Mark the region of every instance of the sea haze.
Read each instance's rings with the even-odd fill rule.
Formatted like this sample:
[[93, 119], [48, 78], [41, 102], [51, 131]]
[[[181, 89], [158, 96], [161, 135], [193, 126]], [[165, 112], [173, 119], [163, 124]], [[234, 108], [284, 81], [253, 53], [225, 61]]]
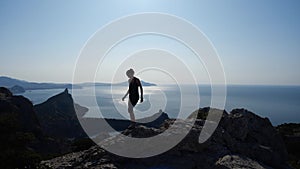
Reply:
[[[228, 85], [227, 90], [226, 103], [225, 107], [226, 111], [230, 111], [235, 108], [245, 108], [263, 117], [268, 117], [271, 121], [273, 125], [289, 122], [300, 122], [300, 86], [264, 86]], [[172, 85], [166, 85], [162, 86], [144, 86], [144, 102], [136, 105], [135, 112], [137, 118], [141, 118], [153, 115], [161, 109], [167, 113], [171, 117], [176, 118], [181, 108], [182, 115], [188, 116], [198, 105], [192, 106], [184, 104], [181, 105], [182, 94], [185, 101], [184, 103], [193, 102], [194, 97], [197, 93], [190, 91], [190, 86], [183, 86], [185, 93], [181, 93], [178, 86]], [[91, 88], [93, 87], [84, 87], [80, 89], [73, 89], [73, 96], [75, 101], [81, 105], [89, 108], [89, 112], [85, 115], [88, 117], [99, 117], [129, 119], [127, 111], [127, 100], [123, 101], [121, 99], [128, 89], [124, 86], [117, 86], [113, 87], [107, 86], [95, 86], [95, 94], [90, 94]], [[46, 90], [32, 90], [26, 91], [23, 95], [27, 97], [35, 104], [40, 103], [46, 100], [50, 97], [63, 91], [62, 89], [48, 89]], [[205, 86], [198, 86], [200, 98], [199, 107], [210, 106], [211, 98], [211, 87], [203, 85]], [[97, 104], [93, 104], [93, 100], [96, 100]]]

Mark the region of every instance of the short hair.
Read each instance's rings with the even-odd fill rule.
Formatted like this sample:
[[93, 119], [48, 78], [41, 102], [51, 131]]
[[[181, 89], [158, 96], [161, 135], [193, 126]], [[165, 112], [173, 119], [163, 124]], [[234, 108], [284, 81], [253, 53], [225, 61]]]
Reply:
[[129, 76], [127, 75], [132, 75], [133, 76], [135, 72], [134, 71], [131, 67], [130, 69], [126, 71], [126, 75]]

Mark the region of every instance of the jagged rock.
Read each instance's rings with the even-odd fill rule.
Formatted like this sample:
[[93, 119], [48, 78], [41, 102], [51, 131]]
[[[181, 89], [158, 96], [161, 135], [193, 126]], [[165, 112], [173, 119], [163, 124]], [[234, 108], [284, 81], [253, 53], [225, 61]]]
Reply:
[[243, 168], [256, 169], [272, 169], [272, 168], [258, 163], [258, 162], [246, 157], [242, 157], [237, 155], [227, 155], [219, 159], [216, 163], [216, 168], [214, 169], [226, 169], [230, 168], [237, 169]]
[[76, 111], [79, 115], [83, 115], [87, 109], [82, 107], [77, 104], [74, 105], [73, 99], [69, 93], [67, 88], [61, 93], [56, 95], [50, 98], [46, 101], [40, 104], [34, 106], [36, 113], [42, 127], [43, 132], [51, 137], [64, 138], [74, 138], [87, 137], [79, 122], [76, 113], [75, 108], [80, 111]]
[[32, 103], [26, 98], [22, 96], [14, 96], [8, 89], [4, 88], [0, 88], [0, 148], [0, 168], [23, 168], [28, 167], [34, 165], [34, 162], [40, 158], [38, 154], [35, 152], [35, 148], [41, 143], [42, 137], [41, 128], [34, 111]]
[[8, 97], [12, 97], [12, 95], [13, 95], [11, 91], [4, 87], [0, 87], [0, 99], [6, 99]]
[[[177, 134], [192, 126], [191, 130], [185, 138], [177, 145], [170, 150], [162, 154], [147, 158], [128, 158], [122, 157], [112, 154], [97, 146], [93, 146], [88, 150], [70, 154], [50, 160], [41, 162], [41, 167], [58, 168], [65, 166], [70, 166], [73, 168], [102, 168], [109, 166], [120, 169], [135, 168], [143, 169], [154, 168], [187, 169], [203, 168], [208, 169], [239, 168], [289, 168], [286, 164], [287, 154], [283, 143], [276, 131], [272, 126], [268, 119], [262, 118], [244, 109], [236, 109], [228, 114], [224, 111], [214, 109], [214, 113], [222, 113], [222, 118], [218, 127], [210, 138], [204, 144], [199, 144], [198, 138], [205, 122], [202, 115], [196, 116], [201, 118], [197, 119], [194, 124], [191, 124], [191, 119], [181, 120], [175, 123], [175, 119], [168, 119], [159, 129], [151, 128], [140, 125], [133, 129], [128, 129], [124, 131], [120, 135], [114, 136], [101, 142], [101, 146], [105, 143], [112, 145], [118, 143], [123, 142], [122, 135], [126, 135], [130, 137], [140, 138], [147, 138], [158, 134], [167, 141], [169, 136]], [[139, 145], [131, 145], [132, 147], [143, 151]], [[201, 109], [200, 113], [204, 113], [210, 109]], [[172, 126], [172, 131], [164, 132]], [[147, 141], [143, 144], [153, 144]], [[120, 147], [121, 149], [127, 147]]]
[[26, 131], [30, 131], [30, 132], [34, 131], [38, 133], [38, 131], [39, 133], [41, 128], [33, 108], [31, 101], [26, 98], [22, 96], [13, 96], [13, 95], [7, 88], [1, 87], [0, 90], [0, 96], [3, 96], [0, 100], [0, 114], [14, 114], [17, 116], [17, 120], [16, 125], [18, 125], [18, 129], [19, 128], [26, 132]]
[[211, 116], [219, 116], [217, 115], [222, 114], [222, 116], [226, 116], [229, 114], [224, 110], [222, 111], [218, 109], [207, 107], [203, 107], [205, 108], [200, 108], [192, 113], [191, 114], [188, 118], [188, 119], [193, 118], [199, 119], [206, 120], [206, 119], [208, 115], [209, 112]]
[[286, 161], [288, 156], [285, 147], [284, 143], [282, 139], [276, 131], [269, 120], [269, 119], [260, 117], [251, 112], [244, 109], [235, 109], [227, 116], [229, 117], [222, 120], [221, 125], [225, 130], [231, 137], [231, 140], [226, 140], [229, 142], [228, 146], [232, 151], [260, 161], [273, 167], [277, 168]]
[[277, 130], [280, 134], [286, 146], [287, 150], [289, 154], [289, 163], [295, 168], [300, 168], [300, 124], [298, 123], [285, 123], [276, 127]]

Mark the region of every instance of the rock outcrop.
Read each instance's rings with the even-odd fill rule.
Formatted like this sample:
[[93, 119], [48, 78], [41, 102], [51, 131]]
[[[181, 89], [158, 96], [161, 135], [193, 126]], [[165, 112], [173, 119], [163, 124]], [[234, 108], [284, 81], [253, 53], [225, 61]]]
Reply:
[[[87, 137], [79, 122], [76, 113], [75, 109], [83, 111], [87, 111], [87, 109], [82, 107], [77, 104], [74, 105], [73, 99], [69, 93], [67, 88], [63, 92], [50, 98], [46, 101], [40, 104], [33, 106], [37, 114], [38, 119], [41, 125], [43, 132], [47, 135], [56, 138], [80, 138]], [[77, 112], [83, 116], [84, 112]]]
[[298, 123], [285, 123], [278, 126], [276, 126], [277, 131], [279, 132], [286, 146], [287, 150], [289, 154], [289, 164], [290, 164], [295, 168], [300, 168], [300, 124]]
[[256, 169], [270, 169], [270, 167], [264, 165], [259, 163], [258, 162], [251, 159], [250, 158], [237, 155], [226, 155], [218, 160], [215, 164], [217, 169], [229, 169], [227, 168], [234, 169], [243, 169], [247, 168]]
[[[54, 96], [50, 98], [46, 101], [40, 104], [35, 105], [34, 108], [43, 131], [47, 135], [56, 138], [83, 138], [87, 136], [81, 125], [78, 120], [78, 117], [81, 121], [82, 125], [86, 127], [85, 129], [88, 130], [90, 135], [95, 135], [101, 133], [113, 132], [107, 129], [102, 125], [107, 122], [111, 127], [118, 131], [122, 131], [126, 129], [130, 124], [130, 120], [116, 119], [92, 118], [83, 118], [84, 114], [89, 110], [87, 108], [83, 107], [78, 104], [74, 103], [72, 96], [71, 96], [66, 88], [65, 91]], [[141, 119], [139, 119], [138, 124], [142, 124], [148, 127], [153, 127], [158, 128], [164, 121], [169, 118], [167, 114], [161, 111], [157, 113], [152, 116]]]
[[[1, 131], [0, 140], [0, 168], [35, 168], [39, 161], [43, 159], [71, 152], [74, 150], [82, 150], [88, 145], [95, 145], [91, 140], [86, 138], [82, 140], [79, 139], [84, 133], [78, 122], [74, 109], [73, 101], [67, 90], [57, 96], [55, 96], [46, 103], [39, 106], [38, 110], [45, 110], [43, 115], [37, 116], [36, 110], [31, 101], [24, 97], [15, 95], [8, 89], [4, 87], [0, 87], [0, 133]], [[87, 111], [85, 108], [75, 104], [75, 108], [81, 111]], [[68, 138], [76, 136], [75, 141]], [[65, 133], [72, 130], [72, 134]], [[78, 145], [78, 143], [85, 143], [85, 145]], [[64, 130], [65, 126], [70, 128]], [[77, 123], [79, 127], [75, 128]], [[68, 119], [71, 123], [67, 123]], [[61, 121], [66, 120], [66, 122]]]
[[41, 129], [40, 125], [33, 108], [33, 105], [30, 100], [22, 96], [15, 96], [7, 89], [1, 86], [0, 91], [0, 111], [1, 115], [14, 115], [16, 118], [16, 124], [19, 129], [25, 132], [29, 132], [40, 133]]
[[[143, 169], [156, 168], [181, 169], [193, 169], [197, 168], [206, 169], [245, 168], [260, 168], [264, 169], [277, 168], [283, 169], [288, 167], [286, 163], [287, 155], [283, 141], [271, 124], [267, 118], [262, 118], [249, 111], [242, 109], [235, 109], [229, 114], [224, 111], [214, 109], [214, 113], [222, 113], [222, 118], [217, 128], [211, 137], [205, 142], [201, 144], [198, 142], [198, 138], [205, 122], [204, 118], [210, 108], [199, 109], [195, 115], [198, 117], [192, 127], [187, 136], [178, 144], [167, 152], [156, 156], [145, 158], [127, 158], [118, 156], [106, 151], [98, 146], [94, 146], [87, 150], [69, 154], [46, 161], [42, 162], [40, 167], [44, 168], [110, 168], [122, 169], [133, 168]], [[181, 133], [185, 127], [191, 125], [191, 119], [181, 120], [174, 123], [175, 119], [168, 119], [158, 129], [147, 127], [140, 125], [133, 129], [127, 129], [120, 134], [112, 137], [101, 142], [101, 145], [109, 144], [112, 145], [124, 141], [120, 138], [125, 135], [130, 137], [141, 138], [146, 138], [156, 135], [160, 135], [168, 141], [168, 134], [164, 134], [167, 128], [172, 127], [172, 134]], [[151, 142], [146, 141], [145, 144], [151, 144]], [[128, 147], [120, 147], [120, 149], [125, 149]], [[138, 149], [141, 147], [135, 147]]]
[[0, 168], [18, 168], [31, 167], [40, 160], [40, 156], [35, 150], [36, 147], [41, 144], [42, 140], [42, 135], [41, 128], [35, 113], [33, 107], [32, 103], [26, 98], [22, 96], [14, 96], [7, 88], [1, 87], [0, 90], [0, 148]]
[[[84, 127], [85, 125], [85, 130], [89, 132], [88, 134], [91, 135], [96, 135], [100, 133], [105, 133], [117, 131], [123, 131], [128, 128], [128, 127], [131, 123], [130, 120], [120, 119], [100, 118], [81, 118], [81, 123]], [[151, 116], [140, 119], [137, 119], [137, 125], [143, 125], [147, 127], [159, 128], [164, 121], [170, 118], [168, 116], [165, 112], [160, 111]], [[111, 128], [106, 127], [106, 123], [110, 125]]]
[[0, 99], [4, 100], [8, 98], [13, 96], [12, 92], [8, 89], [4, 87], [0, 87]]

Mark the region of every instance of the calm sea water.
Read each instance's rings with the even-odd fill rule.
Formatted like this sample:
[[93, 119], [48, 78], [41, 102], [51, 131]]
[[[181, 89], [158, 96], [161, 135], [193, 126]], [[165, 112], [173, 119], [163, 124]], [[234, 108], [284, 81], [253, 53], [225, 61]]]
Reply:
[[[286, 122], [293, 122], [300, 123], [300, 86], [234, 86], [227, 86], [227, 90], [225, 110], [229, 112], [235, 108], [245, 108], [263, 117], [268, 117], [274, 126]], [[138, 103], [135, 109], [136, 118], [141, 118], [146, 117], [158, 112], [161, 109], [167, 113], [171, 117], [175, 117], [179, 116], [186, 117], [193, 111], [200, 107], [210, 106], [211, 102], [211, 90], [210, 86], [198, 86], [199, 93], [189, 86], [183, 86], [180, 91], [178, 86], [154, 86], [150, 87], [144, 87], [144, 103]], [[127, 91], [127, 87], [115, 87], [99, 86], [95, 88], [89, 87], [79, 89], [75, 89], [69, 92], [73, 94], [74, 101], [81, 105], [89, 108], [89, 112], [85, 115], [88, 117], [129, 118], [127, 111], [127, 99], [124, 101], [120, 100]], [[31, 100], [35, 104], [37, 104], [45, 101], [50, 97], [63, 91], [62, 89], [52, 89], [50, 90], [37, 90], [27, 91], [23, 95]], [[95, 93], [90, 92], [95, 89]]]

